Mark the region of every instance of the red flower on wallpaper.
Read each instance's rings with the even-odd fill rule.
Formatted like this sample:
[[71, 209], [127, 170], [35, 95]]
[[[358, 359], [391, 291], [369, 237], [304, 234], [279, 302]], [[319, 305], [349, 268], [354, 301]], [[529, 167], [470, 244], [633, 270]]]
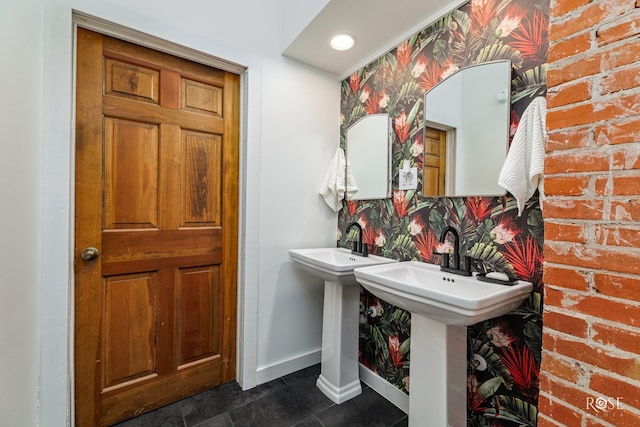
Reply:
[[378, 92], [369, 92], [369, 95], [364, 103], [365, 111], [369, 114], [375, 114], [379, 112], [387, 106], [388, 102], [388, 96], [386, 96], [384, 92], [376, 93]]
[[367, 223], [363, 228], [363, 234], [362, 238], [363, 242], [369, 245], [374, 245], [375, 243], [377, 234], [375, 229], [374, 228], [371, 224], [372, 223]]
[[480, 385], [475, 374], [470, 374], [467, 379], [467, 402], [468, 410], [474, 413], [481, 413], [488, 409], [489, 405], [486, 400], [486, 396], [483, 395], [480, 391]]
[[469, 197], [465, 199], [465, 204], [468, 212], [476, 224], [482, 221], [490, 216], [492, 209], [492, 199], [485, 197]]
[[[535, 287], [540, 286], [541, 281], [543, 257], [541, 253], [541, 249], [536, 240], [529, 234], [524, 242], [522, 239], [515, 239], [511, 242], [505, 244], [503, 254], [506, 260], [513, 266], [517, 277], [523, 280], [532, 282]], [[538, 291], [536, 288], [534, 291]]]
[[497, 8], [500, 2], [497, 0], [471, 0], [471, 21], [473, 25], [473, 30], [480, 35], [489, 24], [492, 19], [496, 17], [497, 13]]
[[432, 260], [434, 256], [433, 252], [438, 241], [436, 238], [434, 230], [430, 228], [423, 232], [418, 234], [415, 240], [415, 245], [419, 250], [423, 261], [428, 261]]
[[346, 203], [347, 211], [350, 217], [356, 214], [358, 207], [358, 202], [353, 200], [347, 200]]
[[379, 95], [378, 94], [374, 92], [370, 92], [369, 95], [364, 103], [364, 107], [365, 111], [369, 114], [375, 114], [378, 110], [379, 99]]
[[388, 336], [388, 348], [391, 359], [394, 366], [398, 366], [402, 365], [402, 359], [403, 355], [400, 351], [400, 341], [398, 335]]
[[406, 192], [403, 190], [393, 190], [393, 205], [397, 215], [402, 218], [406, 216], [408, 212], [408, 208], [410, 199], [405, 199]]
[[426, 91], [430, 90], [434, 86], [441, 81], [441, 77], [443, 69], [437, 61], [429, 61], [426, 65], [424, 70], [418, 78], [417, 84]]
[[511, 110], [510, 117], [510, 124], [509, 135], [510, 139], [509, 144], [510, 145], [519, 125], [520, 120], [520, 116], [513, 110]]
[[524, 59], [536, 61], [544, 61], [548, 50], [548, 43], [547, 30], [549, 24], [547, 14], [537, 9], [530, 18], [523, 19], [520, 26], [511, 33], [512, 41], [507, 43], [513, 48], [520, 51]]
[[394, 129], [396, 134], [398, 138], [397, 142], [401, 144], [405, 142], [408, 138], [410, 133], [410, 123], [407, 123], [407, 118], [406, 113], [404, 109], [402, 109], [399, 115], [396, 116], [394, 122]]
[[358, 91], [360, 87], [360, 77], [358, 72], [351, 74], [349, 78], [349, 85], [351, 89], [352, 92], [354, 93]]
[[513, 346], [502, 347], [501, 352], [502, 354], [500, 358], [509, 371], [514, 384], [518, 386], [522, 391], [526, 393], [530, 392], [532, 388], [538, 386], [539, 372], [539, 367], [531, 350], [526, 346]]
[[411, 51], [408, 41], [405, 41], [399, 45], [396, 50], [396, 57], [399, 67], [405, 68], [410, 61], [412, 52]]
[[503, 245], [511, 241], [521, 232], [510, 217], [504, 217], [500, 219], [500, 223], [491, 229], [490, 233], [494, 243]]

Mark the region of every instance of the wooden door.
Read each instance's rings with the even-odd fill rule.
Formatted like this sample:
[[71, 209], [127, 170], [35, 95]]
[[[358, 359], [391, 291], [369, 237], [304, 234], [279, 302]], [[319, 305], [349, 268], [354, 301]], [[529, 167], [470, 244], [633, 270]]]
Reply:
[[435, 128], [426, 127], [424, 146], [425, 150], [424, 156], [423, 185], [424, 196], [445, 196], [446, 172], [446, 132]]
[[[77, 426], [110, 425], [235, 378], [239, 138], [239, 80], [238, 76], [79, 28], [77, 40], [77, 72], [75, 198], [75, 402]], [[82, 256], [84, 248], [95, 247], [100, 254], [86, 261]], [[96, 254], [85, 250], [86, 259]]]

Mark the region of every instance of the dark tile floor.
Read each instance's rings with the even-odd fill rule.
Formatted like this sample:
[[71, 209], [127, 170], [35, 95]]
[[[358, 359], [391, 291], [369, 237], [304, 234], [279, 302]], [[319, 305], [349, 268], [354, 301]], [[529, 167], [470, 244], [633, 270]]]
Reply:
[[320, 392], [315, 383], [320, 371], [320, 365], [316, 365], [243, 392], [236, 382], [231, 382], [119, 424], [118, 427], [277, 427], [404, 427], [408, 426], [407, 415], [363, 383], [363, 394], [340, 405], [335, 404]]

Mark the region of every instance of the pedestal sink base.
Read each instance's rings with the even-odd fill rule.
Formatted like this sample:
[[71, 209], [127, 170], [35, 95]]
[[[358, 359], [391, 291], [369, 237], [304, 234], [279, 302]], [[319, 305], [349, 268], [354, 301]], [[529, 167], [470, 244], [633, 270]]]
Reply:
[[338, 388], [328, 380], [321, 374], [318, 378], [316, 384], [323, 394], [337, 404], [340, 404], [353, 398], [361, 394], [362, 392], [361, 381], [358, 379], [349, 384], [343, 385]]
[[466, 427], [467, 355], [467, 327], [447, 325], [415, 313], [411, 314], [411, 356], [409, 406], [409, 427], [439, 426], [448, 427]]
[[344, 285], [337, 282], [325, 281], [322, 342], [321, 373], [317, 381], [317, 386], [327, 397], [337, 404], [342, 403], [362, 393], [359, 376], [358, 355], [359, 299], [360, 287], [356, 285]]

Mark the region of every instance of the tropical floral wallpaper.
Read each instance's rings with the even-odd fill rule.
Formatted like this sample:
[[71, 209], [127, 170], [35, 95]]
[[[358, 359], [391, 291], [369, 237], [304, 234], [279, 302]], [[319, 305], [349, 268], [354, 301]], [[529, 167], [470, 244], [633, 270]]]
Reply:
[[[481, 268], [501, 271], [534, 284], [534, 294], [519, 309], [503, 317], [479, 323], [468, 328], [468, 426], [535, 426], [537, 422], [538, 382], [542, 335], [542, 271], [543, 221], [537, 197], [531, 199], [519, 218], [514, 198], [509, 197], [426, 198], [421, 196], [421, 178], [416, 191], [398, 190], [398, 167], [403, 159], [409, 159], [421, 172], [423, 157], [423, 100], [426, 91], [450, 74], [465, 66], [500, 59], [510, 59], [513, 65], [512, 88], [511, 137], [517, 128], [521, 114], [534, 97], [546, 95], [546, 62], [548, 42], [549, 0], [472, 0], [431, 25], [344, 80], [341, 95], [341, 134], [343, 147], [346, 130], [360, 118], [369, 114], [388, 113], [393, 119], [392, 163], [393, 185], [392, 197], [388, 199], [345, 202], [339, 214], [338, 245], [345, 248], [353, 237], [343, 233], [347, 224], [356, 220], [363, 228], [363, 241], [369, 244], [373, 253], [399, 260], [416, 260], [432, 263], [439, 261], [433, 251], [449, 250], [448, 243], [439, 244], [439, 236], [445, 227], [451, 225], [459, 231], [462, 246], [474, 257], [482, 260]], [[404, 392], [410, 393], [410, 314], [381, 300], [361, 289], [360, 320], [360, 362]]]

